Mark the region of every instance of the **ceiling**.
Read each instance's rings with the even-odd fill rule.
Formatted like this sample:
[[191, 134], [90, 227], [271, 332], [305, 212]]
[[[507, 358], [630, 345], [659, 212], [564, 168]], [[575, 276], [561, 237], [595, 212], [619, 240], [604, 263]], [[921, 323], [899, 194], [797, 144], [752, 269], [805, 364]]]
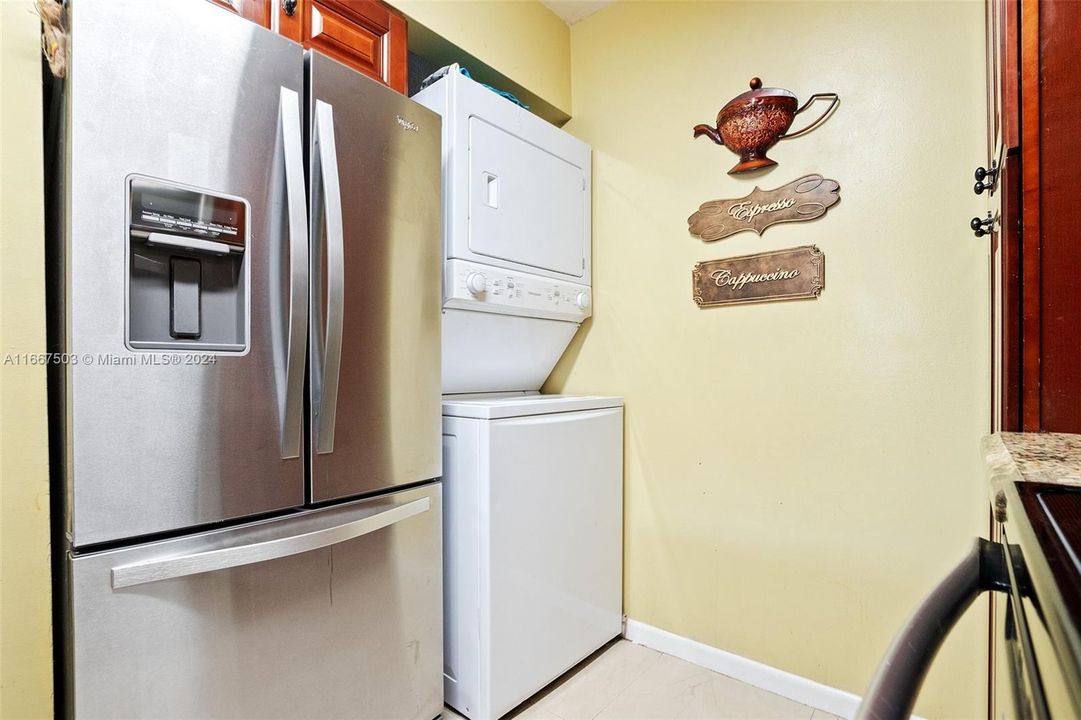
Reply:
[[609, 5], [616, 0], [539, 0], [570, 26]]

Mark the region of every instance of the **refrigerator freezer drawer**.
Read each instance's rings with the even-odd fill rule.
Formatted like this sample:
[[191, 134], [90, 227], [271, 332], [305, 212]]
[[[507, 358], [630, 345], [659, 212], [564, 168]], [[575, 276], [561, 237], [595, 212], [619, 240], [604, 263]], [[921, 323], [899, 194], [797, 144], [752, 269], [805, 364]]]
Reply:
[[179, 539], [75, 557], [71, 562], [72, 695], [68, 713], [79, 718], [434, 718], [442, 709], [441, 551], [441, 484], [436, 484], [335, 507]]

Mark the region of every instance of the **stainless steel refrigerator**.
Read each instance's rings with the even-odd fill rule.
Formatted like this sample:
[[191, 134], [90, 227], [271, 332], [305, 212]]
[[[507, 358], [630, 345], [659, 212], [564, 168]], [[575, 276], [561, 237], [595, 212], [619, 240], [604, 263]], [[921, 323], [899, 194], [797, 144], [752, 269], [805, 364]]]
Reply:
[[53, 342], [63, 354], [51, 377], [55, 491], [63, 494], [58, 613], [66, 714], [80, 717], [433, 718], [442, 709], [440, 350], [440, 121], [438, 116], [368, 78], [203, 0], [70, 0], [70, 72], [64, 83], [58, 187], [63, 218], [52, 254]]

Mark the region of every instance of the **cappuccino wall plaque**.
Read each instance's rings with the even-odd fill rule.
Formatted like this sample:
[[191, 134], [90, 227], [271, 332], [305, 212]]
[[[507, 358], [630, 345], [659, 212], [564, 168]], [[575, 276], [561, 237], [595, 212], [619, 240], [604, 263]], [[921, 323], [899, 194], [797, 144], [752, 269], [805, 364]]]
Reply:
[[824, 287], [824, 255], [815, 245], [697, 263], [692, 272], [692, 288], [694, 300], [700, 307], [808, 298], [817, 298]]
[[737, 199], [709, 201], [701, 205], [698, 211], [688, 218], [689, 232], [707, 241], [714, 241], [745, 230], [752, 230], [760, 235], [770, 226], [777, 223], [813, 220], [826, 213], [829, 208], [839, 201], [839, 185], [837, 181], [815, 174], [805, 176], [776, 189], [764, 191], [757, 187], [747, 196]]

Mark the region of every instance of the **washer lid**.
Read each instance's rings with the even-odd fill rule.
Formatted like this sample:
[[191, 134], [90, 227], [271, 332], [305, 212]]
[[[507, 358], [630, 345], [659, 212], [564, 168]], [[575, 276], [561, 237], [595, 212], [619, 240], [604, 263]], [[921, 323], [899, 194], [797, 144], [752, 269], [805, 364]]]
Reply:
[[622, 407], [624, 402], [622, 397], [553, 395], [540, 395], [510, 397], [464, 398], [443, 397], [443, 415], [447, 416], [484, 419], [494, 419]]

